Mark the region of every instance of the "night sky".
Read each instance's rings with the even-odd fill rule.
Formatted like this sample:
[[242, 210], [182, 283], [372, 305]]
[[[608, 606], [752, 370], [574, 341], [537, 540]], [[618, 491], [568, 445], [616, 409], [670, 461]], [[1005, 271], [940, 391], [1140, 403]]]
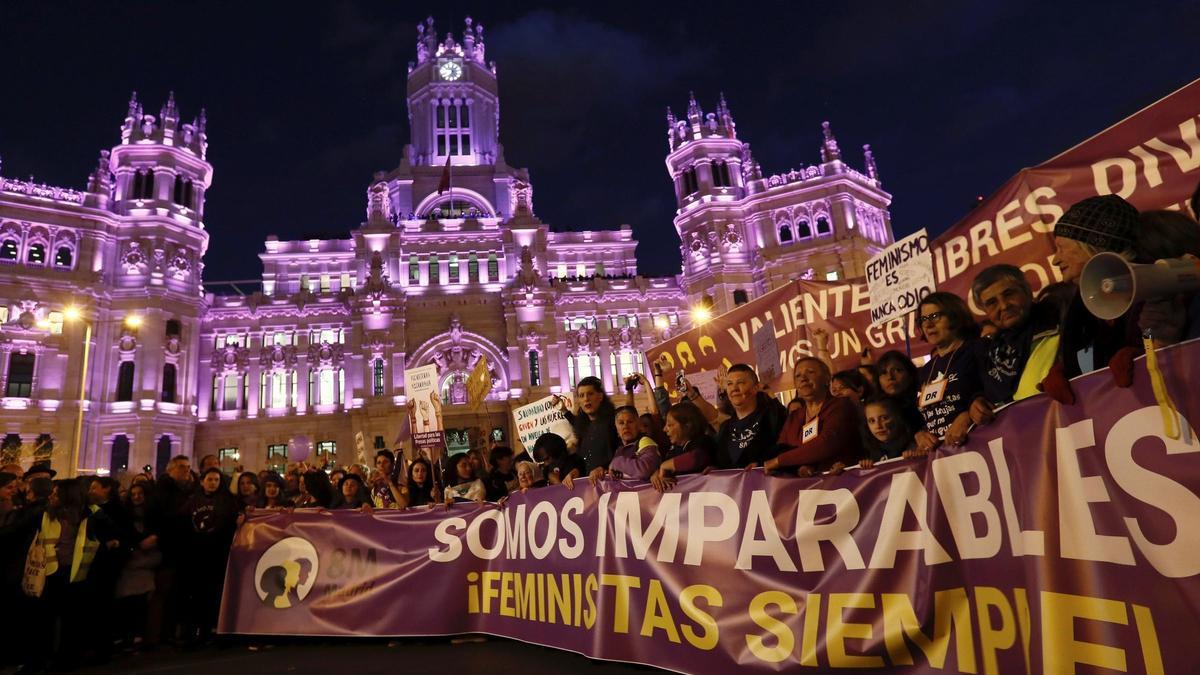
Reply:
[[208, 195], [205, 220], [212, 237], [205, 268], [208, 281], [258, 278], [264, 238], [344, 237], [365, 218], [365, 191], [374, 171], [396, 167], [408, 136], [405, 94], [406, 63], [415, 59], [415, 23], [433, 14], [439, 34], [460, 33], [465, 14], [484, 24], [488, 58], [497, 61], [501, 96], [501, 138], [509, 164], [530, 168], [537, 216], [557, 230], [614, 228], [626, 222], [635, 228], [642, 274], [673, 274], [679, 269], [672, 186], [665, 170], [665, 108], [684, 113], [690, 89], [708, 113], [724, 90], [739, 130], [768, 174], [817, 163], [821, 121], [830, 120], [848, 163], [862, 169], [862, 143], [872, 144], [885, 188], [894, 196], [892, 215], [897, 237], [924, 226], [939, 233], [1021, 168], [1039, 163], [1200, 76], [1200, 3], [1051, 2], [799, 2], [480, 3], [17, 2], [0, 1], [0, 63], [4, 63], [0, 139], [3, 175], [82, 189], [99, 150], [117, 143], [130, 92], [137, 90], [148, 114], [156, 114], [171, 89], [186, 121], [206, 106], [214, 184]]

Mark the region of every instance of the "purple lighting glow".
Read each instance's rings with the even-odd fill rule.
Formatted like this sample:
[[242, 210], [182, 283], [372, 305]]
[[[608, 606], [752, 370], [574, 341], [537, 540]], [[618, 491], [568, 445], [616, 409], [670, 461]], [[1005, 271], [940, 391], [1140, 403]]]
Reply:
[[[632, 228], [558, 232], [536, 216], [529, 170], [508, 166], [500, 152], [498, 71], [485, 57], [483, 27], [466, 21], [461, 37], [437, 31], [432, 18], [420, 24], [407, 92], [412, 134], [395, 169], [377, 174], [365, 188], [365, 222], [345, 224], [345, 238], [285, 240], [272, 236], [263, 243], [261, 279], [205, 283], [203, 262], [210, 240], [203, 223], [207, 194], [213, 183], [204, 110], [185, 123], [172, 93], [155, 116], [146, 113], [136, 93], [129, 102], [115, 147], [102, 152], [84, 192], [0, 176], [0, 376], [5, 377], [4, 419], [31, 451], [35, 441], [60, 472], [103, 466], [116, 473], [182, 452], [197, 457], [225, 449], [251, 470], [268, 466], [268, 447], [281, 448], [298, 432], [313, 439], [323, 457], [339, 464], [364, 461], [373, 447], [391, 447], [404, 437], [404, 370], [431, 364], [438, 368], [446, 429], [502, 428], [513, 439], [512, 409], [531, 399], [567, 391], [583, 376], [597, 376], [614, 395], [627, 375], [646, 369], [642, 351], [687, 327], [693, 305], [711, 295], [713, 315], [732, 309], [735, 297], [756, 298], [802, 274], [823, 278], [862, 275], [857, 266], [892, 240], [888, 201], [868, 147], [863, 174], [848, 165], [828, 124], [812, 135], [821, 147], [819, 163], [767, 176], [754, 158], [723, 95], [710, 113], [691, 95], [683, 118], [668, 111], [666, 168], [675, 194], [683, 267], [678, 277], [639, 276]], [[493, 387], [484, 408], [468, 409], [464, 381], [484, 361]], [[88, 318], [61, 319], [63, 308], [86, 306]], [[85, 329], [92, 357], [83, 367]], [[141, 318], [141, 325], [122, 324], [131, 314]]]

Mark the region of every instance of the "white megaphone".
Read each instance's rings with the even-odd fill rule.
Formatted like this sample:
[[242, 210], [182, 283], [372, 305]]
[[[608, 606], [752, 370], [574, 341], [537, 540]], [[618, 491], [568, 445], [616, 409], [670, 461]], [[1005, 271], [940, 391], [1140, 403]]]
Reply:
[[1200, 263], [1182, 258], [1159, 260], [1153, 264], [1132, 264], [1116, 253], [1104, 252], [1092, 257], [1082, 270], [1079, 286], [1084, 303], [1089, 312], [1101, 319], [1112, 320], [1124, 315], [1135, 303], [1151, 298], [1200, 290]]

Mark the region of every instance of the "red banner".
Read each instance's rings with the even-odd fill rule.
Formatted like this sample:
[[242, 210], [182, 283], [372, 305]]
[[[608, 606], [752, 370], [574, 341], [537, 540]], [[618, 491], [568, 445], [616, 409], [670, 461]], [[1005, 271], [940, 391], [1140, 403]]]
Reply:
[[[1011, 405], [993, 425], [973, 432], [967, 445], [918, 460], [899, 460], [837, 476], [786, 478], [742, 471], [683, 477], [675, 490], [662, 494], [630, 481], [557, 486], [515, 495], [506, 504], [392, 511], [303, 511], [255, 516], [238, 531], [230, 557], [221, 614], [221, 632], [248, 634], [417, 636], [483, 632], [578, 652], [592, 657], [649, 664], [682, 672], [771, 672], [809, 667], [969, 673], [1074, 672], [1078, 662], [1122, 672], [1185, 673], [1200, 671], [1200, 652], [1192, 646], [1200, 602], [1200, 444], [1193, 435], [1169, 439], [1141, 359], [1133, 389], [1115, 388], [1106, 370], [1073, 381], [1080, 405], [1065, 408], [1040, 395]], [[1186, 379], [1200, 370], [1200, 342], [1161, 351], [1159, 360], [1181, 414], [1197, 419], [1200, 399]]]
[[[1199, 79], [1076, 146], [1034, 168], [1023, 170], [933, 242], [932, 253], [938, 289], [970, 299], [970, 284], [979, 270], [997, 263], [1010, 263], [1025, 270], [1035, 291], [1061, 279], [1061, 274], [1049, 262], [1053, 252], [1052, 227], [1071, 204], [1093, 195], [1118, 194], [1142, 210], [1183, 208], [1200, 181], [1200, 138], [1197, 131], [1197, 115], [1200, 111], [1200, 83]], [[854, 281], [831, 284], [811, 280], [783, 287], [646, 351], [651, 362], [668, 353], [673, 368], [682, 365], [686, 371], [711, 370], [737, 362], [755, 363], [739, 332], [770, 311], [774, 317], [784, 371], [790, 372], [796, 356], [811, 354], [809, 330], [820, 327], [831, 333], [830, 348], [838, 368], [854, 367], [861, 348], [905, 350], [905, 334], [914, 335], [911, 315], [871, 329], [866, 282]], [[927, 353], [928, 348], [917, 339], [910, 344], [914, 355]]]

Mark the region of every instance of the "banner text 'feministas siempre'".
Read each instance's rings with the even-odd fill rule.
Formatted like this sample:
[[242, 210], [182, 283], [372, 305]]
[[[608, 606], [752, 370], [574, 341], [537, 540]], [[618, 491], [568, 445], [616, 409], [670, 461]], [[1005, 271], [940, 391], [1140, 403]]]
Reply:
[[[676, 490], [660, 495], [645, 485], [615, 482], [513, 495], [507, 504], [382, 512], [293, 512], [255, 517], [239, 531], [231, 554], [220, 627], [230, 633], [322, 635], [421, 635], [485, 632], [616, 660], [646, 663], [685, 672], [774, 671], [799, 667], [891, 669], [913, 672], [1073, 672], [1077, 662], [1121, 672], [1179, 673], [1200, 670], [1200, 653], [1191, 647], [1194, 617], [1200, 607], [1200, 442], [1168, 439], [1141, 361], [1131, 390], [1114, 388], [1105, 370], [1072, 382], [1081, 405], [1064, 408], [1041, 396], [1010, 406], [993, 426], [975, 431], [966, 447], [835, 476], [806, 479], [767, 477], [760, 472], [727, 472], [683, 477]], [[1159, 357], [1179, 410], [1191, 420], [1200, 416], [1200, 401], [1185, 380], [1200, 367], [1200, 342], [1165, 350]]]

